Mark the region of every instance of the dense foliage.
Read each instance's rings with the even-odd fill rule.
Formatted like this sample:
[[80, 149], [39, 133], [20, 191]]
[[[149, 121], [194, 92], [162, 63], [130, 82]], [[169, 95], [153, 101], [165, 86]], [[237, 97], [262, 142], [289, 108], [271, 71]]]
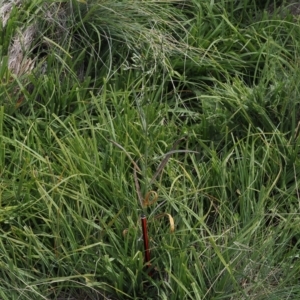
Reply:
[[[298, 299], [300, 295], [299, 226], [299, 192], [300, 68], [300, 27], [296, 7], [285, 1], [187, 0], [141, 1], [85, 0], [56, 1], [27, 0], [1, 2], [0, 59], [0, 298], [4, 300], [21, 299], [238, 299]], [[140, 220], [142, 213], [147, 214], [153, 273], [150, 277], [145, 268]], [[154, 204], [145, 207], [141, 204], [149, 191]], [[175, 231], [169, 230], [174, 220]]]

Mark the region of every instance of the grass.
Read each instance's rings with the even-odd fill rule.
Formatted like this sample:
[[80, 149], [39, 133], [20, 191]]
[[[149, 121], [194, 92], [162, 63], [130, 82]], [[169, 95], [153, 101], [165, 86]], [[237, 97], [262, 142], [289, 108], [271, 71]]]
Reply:
[[[274, 1], [266, 1], [265, 7], [250, 1], [163, 1], [47, 1], [26, 1], [19, 7], [14, 7], [0, 31], [0, 93], [1, 97], [0, 116], [0, 299], [247, 299], [299, 299], [299, 293], [299, 157], [299, 21], [290, 15], [269, 14], [265, 8]], [[141, 214], [147, 214], [153, 276], [149, 276], [145, 267], [140, 219]], [[12, 69], [13, 46], [24, 34], [19, 71]], [[149, 191], [157, 192], [158, 200], [148, 207], [143, 207], [143, 201]], [[34, 34], [26, 43], [25, 28], [34, 28]], [[173, 219], [175, 231], [170, 230]]]

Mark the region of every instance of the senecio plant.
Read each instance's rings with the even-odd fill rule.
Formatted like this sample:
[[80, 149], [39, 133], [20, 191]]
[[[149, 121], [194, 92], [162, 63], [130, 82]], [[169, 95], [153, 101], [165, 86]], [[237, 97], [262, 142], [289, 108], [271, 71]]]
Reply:
[[[29, 299], [166, 299], [170, 300], [185, 299], [296, 299], [300, 298], [299, 275], [299, 202], [299, 134], [300, 126], [299, 103], [300, 55], [298, 5], [289, 1], [181, 0], [148, 1], [68, 0], [62, 1], [16, 0], [0, 2], [0, 288], [0, 300]], [[147, 217], [147, 227], [142, 227], [141, 214]]]

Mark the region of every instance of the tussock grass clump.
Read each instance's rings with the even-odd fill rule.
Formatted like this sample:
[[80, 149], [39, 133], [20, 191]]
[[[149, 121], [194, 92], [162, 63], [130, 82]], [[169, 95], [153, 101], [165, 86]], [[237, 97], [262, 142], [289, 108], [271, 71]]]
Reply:
[[[0, 67], [0, 257], [0, 299], [292, 299], [297, 299], [300, 293], [299, 284], [299, 150], [299, 23], [293, 16], [277, 14], [270, 15], [265, 8], [251, 1], [98, 1], [27, 1], [1, 2]], [[140, 220], [141, 214], [147, 214], [152, 276], [145, 267]], [[150, 192], [152, 205], [143, 207], [143, 198]], [[174, 221], [174, 233], [170, 228], [170, 220]]]

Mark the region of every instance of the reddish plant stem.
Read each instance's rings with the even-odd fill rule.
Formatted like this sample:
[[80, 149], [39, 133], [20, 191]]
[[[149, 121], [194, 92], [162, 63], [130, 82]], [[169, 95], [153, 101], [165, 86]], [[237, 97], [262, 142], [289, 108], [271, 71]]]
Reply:
[[141, 218], [142, 228], [143, 236], [145, 255], [145, 262], [149, 267], [150, 265], [150, 258], [149, 241], [148, 236], [147, 223], [147, 219], [145, 215], [142, 215]]

